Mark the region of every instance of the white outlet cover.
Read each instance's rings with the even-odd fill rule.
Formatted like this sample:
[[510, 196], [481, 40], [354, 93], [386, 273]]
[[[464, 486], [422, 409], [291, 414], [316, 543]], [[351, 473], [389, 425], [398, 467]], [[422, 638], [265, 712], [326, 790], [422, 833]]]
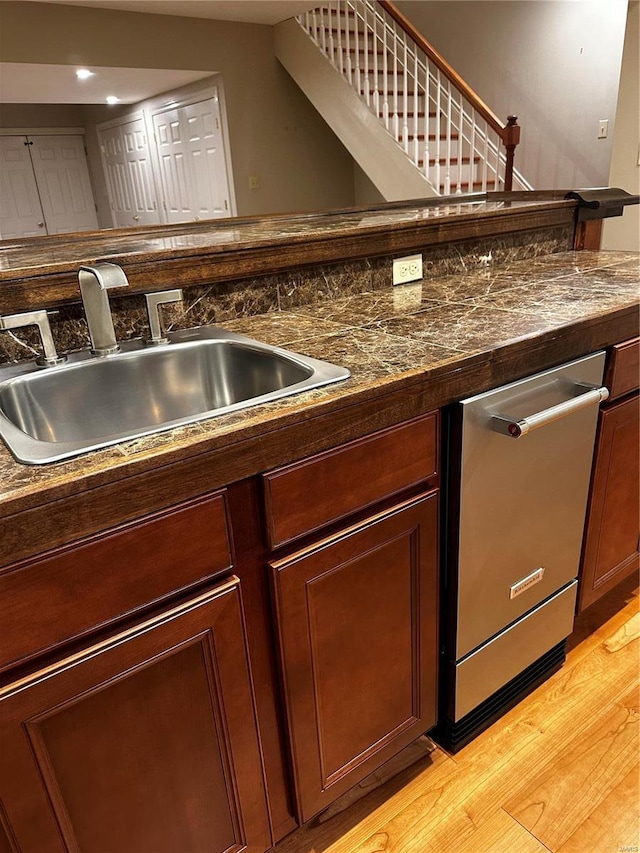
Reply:
[[421, 254], [398, 258], [393, 260], [393, 285], [407, 284], [423, 279], [423, 263]]

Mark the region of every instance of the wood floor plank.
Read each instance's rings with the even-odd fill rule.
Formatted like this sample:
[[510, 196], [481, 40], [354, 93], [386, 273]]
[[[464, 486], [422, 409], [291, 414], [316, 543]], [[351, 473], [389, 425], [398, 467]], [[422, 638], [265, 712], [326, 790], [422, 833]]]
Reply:
[[569, 739], [547, 766], [522, 787], [519, 793], [504, 804], [504, 810], [554, 852], [566, 842], [638, 764], [639, 728], [638, 687], [636, 682], [619, 703], [602, 716], [597, 715], [590, 727]]
[[456, 853], [517, 853], [549, 853], [548, 848], [539, 841], [501, 809], [497, 809], [494, 815], [470, 835], [466, 842], [459, 847], [455, 847]]
[[603, 643], [603, 647], [612, 654], [640, 637], [640, 613], [636, 613], [635, 615]]
[[640, 846], [640, 781], [637, 766], [632, 768], [619, 785], [615, 787], [603, 801], [561, 846], [556, 853], [584, 853], [589, 850], [593, 853], [605, 853], [605, 851], [638, 850]]

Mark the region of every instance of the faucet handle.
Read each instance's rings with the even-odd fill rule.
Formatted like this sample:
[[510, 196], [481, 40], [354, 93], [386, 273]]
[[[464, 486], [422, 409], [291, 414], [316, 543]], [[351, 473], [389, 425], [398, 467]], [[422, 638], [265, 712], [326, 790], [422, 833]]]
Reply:
[[39, 366], [48, 367], [63, 364], [66, 360], [66, 356], [59, 356], [54, 343], [48, 316], [46, 310], [36, 310], [38, 311], [27, 312], [0, 317], [0, 330], [8, 330], [33, 325], [38, 327], [44, 354], [36, 358], [36, 362]]
[[160, 345], [168, 343], [168, 340], [162, 319], [162, 314], [160, 309], [161, 305], [172, 302], [177, 302], [183, 300], [183, 293], [181, 289], [175, 289], [149, 294], [145, 294], [146, 305], [151, 336], [145, 340], [148, 345]]

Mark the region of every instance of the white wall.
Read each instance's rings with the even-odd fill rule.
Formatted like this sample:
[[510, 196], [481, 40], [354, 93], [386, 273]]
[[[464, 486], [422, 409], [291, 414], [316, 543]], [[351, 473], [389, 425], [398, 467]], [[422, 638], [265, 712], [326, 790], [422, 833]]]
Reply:
[[[461, 0], [454, 2], [432, 0], [399, 0], [398, 7], [503, 121], [510, 114], [517, 114], [523, 132], [516, 154], [516, 166], [536, 189], [602, 186], [608, 183], [613, 130], [625, 25], [627, 0]], [[598, 121], [609, 118], [609, 137], [597, 140]]]
[[[609, 185], [619, 187], [633, 194], [640, 194], [640, 52], [639, 48], [640, 34], [640, 0], [631, 0], [629, 6], [615, 128]], [[604, 220], [602, 248], [640, 252], [640, 205], [626, 207], [623, 217]]]

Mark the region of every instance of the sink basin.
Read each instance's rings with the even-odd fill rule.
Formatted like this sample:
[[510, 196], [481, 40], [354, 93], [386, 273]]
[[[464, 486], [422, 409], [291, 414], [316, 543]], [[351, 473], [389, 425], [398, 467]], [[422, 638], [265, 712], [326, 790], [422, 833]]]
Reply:
[[4, 368], [0, 373], [0, 435], [18, 461], [33, 465], [57, 461], [133, 438], [155, 433], [277, 399], [348, 378], [348, 370], [212, 327], [170, 333], [170, 343], [160, 347], [145, 347], [140, 341], [122, 344], [121, 352], [102, 358], [93, 357], [87, 352], [72, 355], [64, 366], [37, 370], [33, 365]]

